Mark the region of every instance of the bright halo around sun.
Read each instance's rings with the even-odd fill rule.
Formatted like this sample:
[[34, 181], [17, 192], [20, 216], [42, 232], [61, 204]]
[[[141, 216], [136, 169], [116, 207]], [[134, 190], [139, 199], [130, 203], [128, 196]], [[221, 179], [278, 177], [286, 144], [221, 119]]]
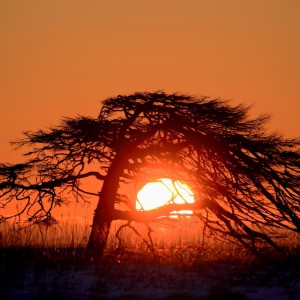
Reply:
[[[195, 203], [194, 195], [192, 191], [188, 185], [177, 180], [173, 181], [167, 178], [161, 178], [151, 182], [146, 183], [140, 190], [137, 195], [136, 208], [138, 210], [144, 210], [148, 211], [165, 205], [173, 204]], [[180, 210], [182, 211], [171, 212], [171, 214], [176, 215], [188, 215], [194, 213], [190, 210]]]

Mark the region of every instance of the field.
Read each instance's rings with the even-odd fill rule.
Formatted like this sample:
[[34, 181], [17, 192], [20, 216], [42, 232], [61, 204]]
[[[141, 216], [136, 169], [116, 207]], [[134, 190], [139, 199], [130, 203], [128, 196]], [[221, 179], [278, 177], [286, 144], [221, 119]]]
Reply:
[[283, 258], [272, 250], [261, 248], [261, 254], [257, 256], [232, 244], [221, 242], [215, 239], [205, 239], [191, 230], [191, 223], [181, 223], [180, 230], [172, 225], [157, 225], [149, 240], [147, 228], [131, 227], [127, 226], [118, 231], [120, 224], [115, 224], [102, 262], [97, 264], [86, 261], [84, 252], [90, 227], [86, 224], [69, 224], [55, 225], [48, 229], [36, 226], [21, 230], [17, 224], [2, 224], [0, 232], [0, 300], [79, 299], [93, 300], [102, 299], [188, 299], [242, 299], [281, 299], [300, 299], [300, 251], [298, 237], [291, 237], [284, 242], [288, 254]]

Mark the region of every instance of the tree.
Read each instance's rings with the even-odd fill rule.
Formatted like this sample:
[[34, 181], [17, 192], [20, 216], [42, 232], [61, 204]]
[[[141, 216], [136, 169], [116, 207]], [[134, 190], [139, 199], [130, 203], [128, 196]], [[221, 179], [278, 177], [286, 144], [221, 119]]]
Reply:
[[[128, 201], [126, 196], [120, 194], [120, 184], [135, 180], [136, 176], [151, 176], [151, 170], [162, 168], [171, 170], [173, 180], [183, 177], [193, 186], [197, 197], [196, 204], [181, 204], [180, 208], [192, 208], [210, 233], [236, 242], [248, 248], [255, 249], [258, 242], [264, 242], [276, 248], [276, 239], [282, 230], [300, 232], [300, 187], [299, 183], [300, 167], [299, 139], [287, 139], [280, 135], [266, 132], [265, 127], [269, 117], [265, 115], [250, 119], [248, 115], [249, 108], [243, 105], [231, 106], [228, 101], [160, 92], [153, 93], [139, 93], [111, 98], [104, 101], [98, 118], [81, 116], [63, 119], [60, 125], [46, 130], [24, 133], [24, 139], [14, 142], [17, 147], [30, 147], [25, 155], [29, 159], [23, 164], [1, 164], [0, 169], [0, 194], [2, 208], [12, 201], [23, 201], [22, 210], [15, 215], [27, 214], [29, 222], [50, 224], [53, 220], [51, 213], [54, 207], [67, 200], [66, 196], [72, 194], [79, 199], [83, 199], [87, 196], [94, 196], [98, 199], [87, 249], [89, 257], [100, 258], [104, 250], [112, 221], [117, 219], [153, 222], [160, 216], [164, 216], [179, 208], [179, 204], [161, 207], [153, 211], [136, 211]], [[99, 180], [100, 194], [84, 189], [83, 181], [88, 178]], [[116, 209], [116, 204], [121, 202], [127, 204], [129, 209], [125, 211]], [[5, 220], [10, 217], [2, 214], [1, 219]]]

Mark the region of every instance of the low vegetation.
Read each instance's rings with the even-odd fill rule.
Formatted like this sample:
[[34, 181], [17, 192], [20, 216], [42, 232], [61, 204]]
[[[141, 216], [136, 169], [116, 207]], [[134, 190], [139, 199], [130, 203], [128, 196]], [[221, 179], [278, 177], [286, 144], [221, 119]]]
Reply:
[[112, 228], [105, 254], [100, 262], [87, 261], [85, 255], [87, 239], [91, 227], [86, 224], [75, 224], [67, 222], [46, 227], [39, 225], [22, 228], [16, 223], [2, 223], [0, 229], [0, 241], [1, 245], [0, 256], [0, 297], [5, 300], [30, 299], [76, 299], [94, 300], [99, 299], [153, 299], [153, 297], [161, 299], [222, 299], [224, 295], [231, 299], [256, 299], [251, 297], [276, 285], [284, 295], [298, 296], [297, 283], [300, 279], [300, 273], [297, 266], [300, 262], [299, 241], [298, 234], [282, 241], [282, 246], [285, 250], [285, 257], [279, 256], [273, 248], [261, 246], [259, 254], [255, 255], [242, 247], [200, 234], [198, 222], [191, 220], [186, 220], [181, 222], [172, 221], [154, 224], [151, 228], [145, 225], [115, 222]]

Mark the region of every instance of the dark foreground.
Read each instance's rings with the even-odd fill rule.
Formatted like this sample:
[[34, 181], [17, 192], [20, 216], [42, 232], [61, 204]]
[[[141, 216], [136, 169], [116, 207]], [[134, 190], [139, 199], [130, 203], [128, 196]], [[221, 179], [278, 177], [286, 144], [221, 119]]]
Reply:
[[246, 258], [242, 261], [233, 257], [213, 260], [199, 260], [189, 264], [189, 258], [185, 258], [185, 263], [167, 262], [163, 260], [152, 259], [148, 256], [137, 258], [130, 254], [122, 256], [106, 256], [101, 264], [86, 263], [83, 258], [83, 251], [79, 249], [54, 249], [50, 250], [14, 249], [0, 249], [0, 300], [30, 300], [67, 299], [71, 300], [80, 299], [88, 300], [107, 299], [167, 299], [171, 300], [180, 299], [190, 300], [195, 299], [229, 299], [233, 300], [258, 299], [287, 300], [300, 299], [300, 255], [292, 255], [284, 259], [263, 258], [263, 259]]

